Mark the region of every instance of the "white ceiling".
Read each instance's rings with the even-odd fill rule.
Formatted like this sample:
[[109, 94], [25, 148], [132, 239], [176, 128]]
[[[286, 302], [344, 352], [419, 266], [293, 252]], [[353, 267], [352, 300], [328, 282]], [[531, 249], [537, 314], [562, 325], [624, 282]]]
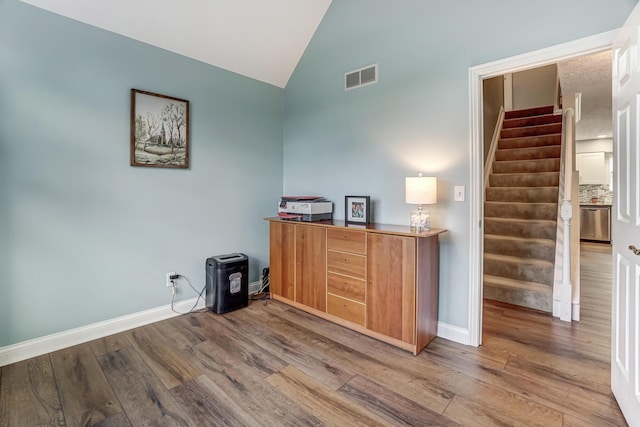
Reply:
[[258, 80], [283, 88], [289, 79], [330, 4], [331, 0], [95, 0], [21, 0], [26, 3], [81, 22], [116, 33]]

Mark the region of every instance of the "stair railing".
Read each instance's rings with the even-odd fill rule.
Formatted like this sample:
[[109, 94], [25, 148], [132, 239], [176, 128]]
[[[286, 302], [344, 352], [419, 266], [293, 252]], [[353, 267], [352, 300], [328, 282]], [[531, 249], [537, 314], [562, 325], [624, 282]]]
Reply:
[[485, 160], [484, 173], [484, 196], [486, 200], [486, 191], [489, 184], [490, 175], [492, 174], [492, 168], [503, 124], [505, 113], [504, 106], [501, 106], [498, 116], [489, 150], [487, 156]]
[[559, 202], [561, 201], [559, 216], [562, 222], [562, 246], [561, 250], [562, 256], [561, 260], [562, 268], [562, 272], [560, 286], [560, 309], [559, 316], [561, 320], [571, 322], [572, 318], [572, 306], [573, 286], [571, 281], [572, 259], [571, 255], [572, 251], [571, 244], [572, 240], [571, 235], [571, 221], [573, 217], [572, 194], [574, 193], [575, 155], [574, 143], [575, 139], [575, 127], [574, 110], [570, 108], [564, 109], [562, 122], [561, 151], [560, 184]]

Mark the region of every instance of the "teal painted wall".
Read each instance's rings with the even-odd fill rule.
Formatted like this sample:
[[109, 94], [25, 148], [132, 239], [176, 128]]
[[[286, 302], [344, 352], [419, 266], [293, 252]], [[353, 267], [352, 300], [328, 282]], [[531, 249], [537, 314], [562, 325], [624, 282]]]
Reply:
[[[404, 203], [404, 177], [422, 171], [439, 177], [439, 203], [431, 208], [434, 225], [451, 230], [442, 238], [440, 320], [466, 328], [468, 303], [469, 204], [452, 202], [453, 185], [469, 185], [468, 67], [618, 28], [637, 1], [633, 0], [542, 1], [525, 3], [501, 0], [433, 2], [414, 0], [334, 0], [285, 90], [280, 89], [34, 8], [15, 0], [0, 0], [0, 272], [0, 347], [162, 305], [171, 300], [163, 280], [167, 270], [186, 274], [197, 287], [203, 284], [205, 257], [238, 250], [250, 255], [252, 281], [268, 261], [268, 229], [261, 218], [275, 213], [274, 201], [283, 193], [323, 194], [335, 201], [336, 218], [342, 218], [344, 194], [372, 195], [375, 221], [406, 224], [410, 207]], [[129, 167], [129, 89], [133, 87], [191, 100], [191, 167], [188, 171]], [[343, 73], [373, 63], [380, 65], [379, 84], [344, 93]], [[178, 299], [193, 297], [185, 291]]]
[[[470, 178], [468, 71], [469, 67], [619, 28], [635, 4], [635, 0], [583, 0], [520, 2], [500, 0], [475, 1], [373, 0], [334, 0], [285, 89], [284, 144], [284, 192], [290, 194], [320, 194], [334, 200], [337, 219], [343, 217], [344, 195], [371, 195], [375, 222], [407, 224], [411, 207], [404, 203], [404, 177], [422, 173], [438, 176], [438, 204], [430, 208], [433, 226], [446, 228], [450, 231], [441, 237], [440, 284], [440, 321], [464, 328], [468, 325], [470, 207], [468, 202], [453, 202], [453, 185], [464, 185], [469, 190]], [[379, 83], [347, 92], [343, 88], [344, 73], [374, 63], [379, 64]]]
[[[175, 271], [187, 276], [198, 289], [204, 284], [204, 262], [208, 256], [237, 251], [250, 255], [251, 280], [257, 280], [261, 268], [268, 264], [268, 226], [261, 218], [272, 214], [282, 190], [282, 136], [283, 90], [26, 5], [16, 0], [0, 0], [0, 347], [170, 303], [171, 294], [164, 284], [166, 272]], [[191, 168], [184, 170], [129, 167], [130, 93], [131, 87], [190, 100], [191, 113]], [[178, 300], [196, 296], [186, 291], [180, 294]]]

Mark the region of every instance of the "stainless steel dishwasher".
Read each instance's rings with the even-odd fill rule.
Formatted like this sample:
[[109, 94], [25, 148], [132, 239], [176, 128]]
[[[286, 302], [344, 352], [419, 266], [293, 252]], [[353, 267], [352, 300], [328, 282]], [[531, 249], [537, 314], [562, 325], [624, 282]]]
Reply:
[[610, 242], [610, 206], [581, 206], [581, 215], [580, 238], [586, 240], [603, 241]]

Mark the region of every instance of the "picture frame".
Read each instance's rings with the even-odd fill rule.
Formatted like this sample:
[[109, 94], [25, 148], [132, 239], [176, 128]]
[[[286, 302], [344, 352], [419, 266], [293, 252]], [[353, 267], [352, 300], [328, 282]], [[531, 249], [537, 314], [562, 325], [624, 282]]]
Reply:
[[345, 196], [345, 222], [348, 224], [369, 224], [371, 219], [370, 204], [370, 196]]
[[189, 136], [189, 100], [187, 100], [131, 88], [130, 166], [169, 168], [188, 168], [190, 147]]

